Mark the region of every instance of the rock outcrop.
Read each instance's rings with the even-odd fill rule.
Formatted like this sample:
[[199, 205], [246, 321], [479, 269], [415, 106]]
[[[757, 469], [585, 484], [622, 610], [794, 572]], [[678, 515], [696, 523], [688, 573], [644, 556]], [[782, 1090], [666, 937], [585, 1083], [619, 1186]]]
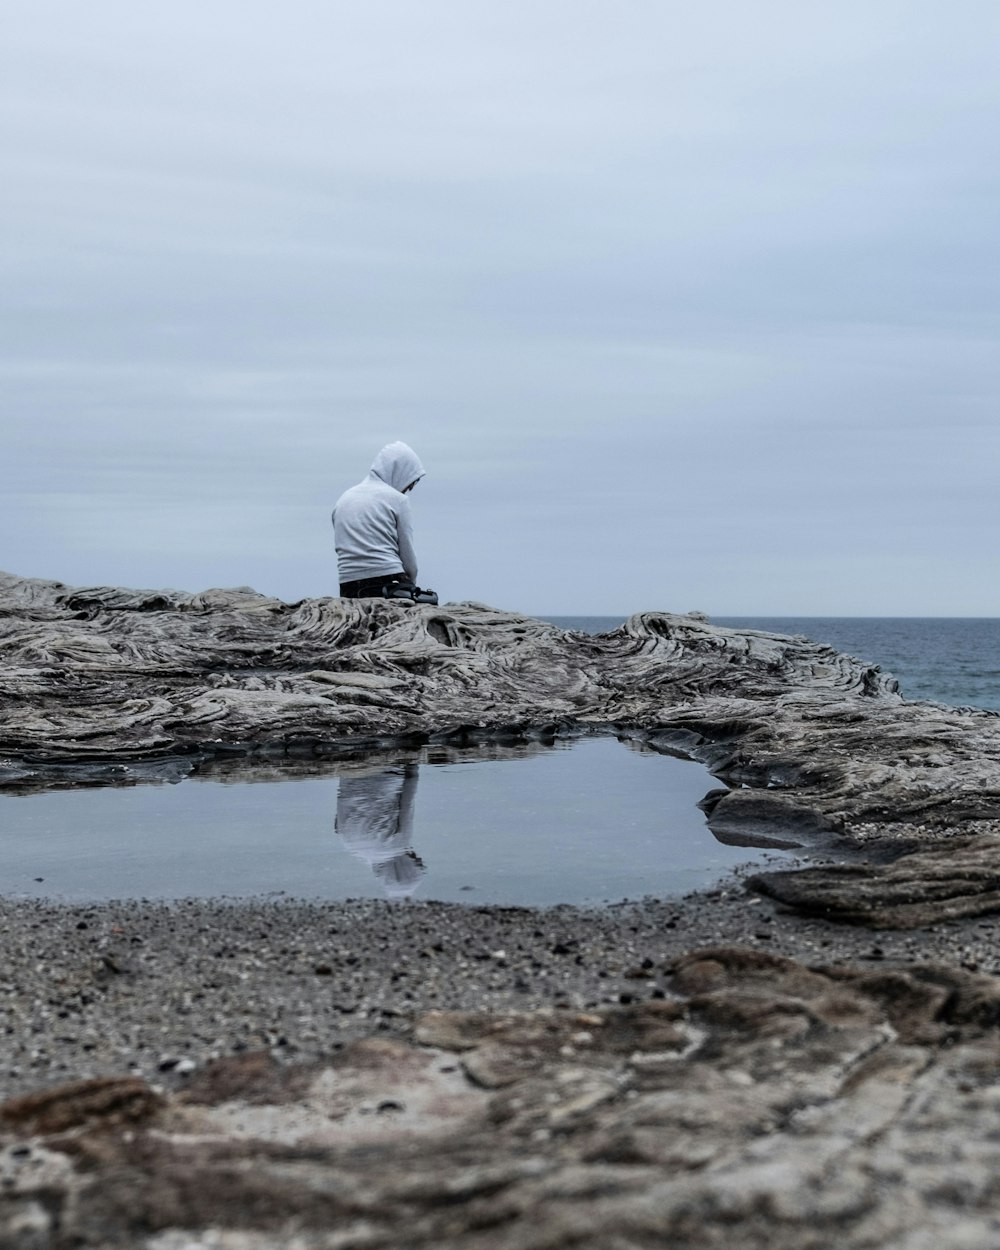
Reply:
[[692, 951], [674, 967], [674, 999], [594, 1012], [429, 1013], [416, 1020], [411, 1040], [360, 1040], [329, 1062], [283, 1069], [265, 1052], [220, 1060], [170, 1094], [132, 1078], [78, 1083], [0, 1105], [0, 1246], [140, 1247], [144, 1250], [224, 1250], [458, 1247], [475, 1250], [554, 1247], [801, 1250], [885, 1246], [914, 1250], [942, 1246], [982, 1250], [998, 1244], [1000, 1144], [995, 1130], [1000, 1091], [1000, 983], [994, 978], [929, 964], [904, 971], [819, 968], [741, 948]]
[[[702, 760], [726, 785], [705, 798], [710, 827], [721, 840], [768, 846], [802, 845], [829, 858], [850, 859], [846, 868], [762, 875], [756, 885], [792, 907], [852, 922], [917, 925], [1000, 905], [993, 872], [1000, 826], [1000, 717], [991, 712], [904, 701], [891, 676], [804, 638], [717, 628], [698, 616], [643, 612], [596, 638], [476, 604], [410, 607], [379, 600], [318, 599], [289, 604], [245, 590], [183, 592], [69, 588], [58, 583], [0, 575], [0, 786], [10, 789], [175, 778], [233, 760], [257, 768], [407, 743], [505, 741], [562, 733], [611, 731], [640, 736], [653, 748]], [[934, 855], [927, 843], [957, 836], [961, 870], [946, 871], [952, 852]]]
[[[402, 953], [366, 962], [348, 948], [324, 963], [329, 941], [343, 944], [335, 909], [310, 911], [306, 936], [276, 938], [289, 921], [258, 926], [246, 949], [213, 933], [206, 910], [131, 907], [130, 932], [101, 912], [55, 921], [53, 909], [6, 903], [3, 1034], [16, 1037], [8, 1078], [30, 1092], [0, 1104], [0, 1250], [991, 1250], [1000, 1245], [1000, 978], [980, 971], [993, 923], [968, 920], [1000, 909], [1000, 716], [906, 700], [879, 669], [804, 639], [713, 627], [708, 620], [642, 612], [599, 638], [474, 604], [411, 607], [380, 601], [266, 599], [248, 589], [197, 594], [73, 588], [0, 574], [0, 791], [179, 779], [196, 771], [261, 777], [364, 752], [502, 742], [514, 754], [556, 734], [613, 733], [704, 762], [722, 782], [702, 802], [715, 836], [757, 846], [802, 845], [811, 866], [753, 876], [739, 895], [739, 940], [657, 960], [599, 950], [602, 921], [564, 910], [575, 937], [556, 941], [537, 912], [508, 908], [501, 939], [521, 962], [505, 981], [506, 950], [475, 949], [460, 982], [440, 976], [417, 1008]], [[313, 1051], [280, 1061], [282, 1016], [301, 1014], [303, 977], [331, 983], [332, 998], [310, 1018]], [[488, 917], [456, 909], [407, 909], [402, 929], [386, 904], [382, 936], [448, 923], [455, 952]], [[729, 891], [676, 902], [662, 928], [717, 933]], [[581, 984], [612, 986], [592, 1008], [570, 1003], [570, 982], [539, 955], [541, 942], [555, 961], [572, 957]], [[164, 1021], [164, 1002], [188, 1013], [218, 1046], [206, 1057]], [[91, 1073], [57, 1087], [32, 1088], [29, 1072]], [[641, 920], [622, 917], [602, 946], [628, 945]], [[534, 990], [527, 977], [535, 967], [552, 1005], [516, 1010]], [[149, 1066], [150, 1030], [180, 1049]], [[949, 961], [929, 962], [919, 943], [929, 926]], [[895, 962], [863, 930], [889, 927]], [[835, 963], [838, 931], [861, 964]], [[823, 965], [761, 949], [819, 953]], [[324, 1012], [356, 1020], [348, 1036]]]

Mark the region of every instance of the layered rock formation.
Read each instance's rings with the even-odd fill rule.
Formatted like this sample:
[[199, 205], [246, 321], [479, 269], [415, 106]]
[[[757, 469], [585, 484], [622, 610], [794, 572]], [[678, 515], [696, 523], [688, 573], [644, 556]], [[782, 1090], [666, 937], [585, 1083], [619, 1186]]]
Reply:
[[81, 1082], [0, 1106], [0, 1246], [142, 1247], [146, 1250], [330, 1250], [444, 1246], [488, 1250], [552, 1247], [801, 1250], [855, 1247], [986, 1249], [1000, 1239], [996, 1118], [1000, 1092], [998, 980], [933, 965], [899, 972], [807, 968], [797, 962], [723, 947], [693, 952], [674, 968], [674, 999], [611, 1011], [490, 1014], [434, 1012], [416, 1020], [411, 1042], [372, 1039], [355, 1044], [330, 1063], [281, 1068], [264, 1052], [221, 1061], [195, 1075], [182, 1093], [165, 1094], [134, 1078]]
[[[903, 701], [891, 676], [807, 639], [717, 628], [699, 617], [646, 612], [600, 638], [568, 633], [540, 621], [474, 604], [414, 607], [373, 600], [320, 599], [288, 604], [242, 589], [195, 594], [79, 588], [3, 575], [0, 586], [0, 787], [14, 788], [178, 777], [223, 758], [257, 765], [425, 741], [460, 742], [606, 730], [639, 734], [654, 748], [702, 760], [726, 785], [706, 799], [710, 826], [719, 839], [762, 845], [802, 845], [839, 857], [864, 855], [845, 870], [761, 876], [756, 885], [793, 907], [871, 924], [910, 925], [998, 907], [994, 835], [1000, 835], [1000, 718], [995, 713]], [[963, 835], [959, 862], [926, 849], [928, 841]]]
[[[195, 770], [278, 774], [306, 763], [403, 745], [520, 742], [569, 733], [614, 732], [707, 763], [722, 783], [703, 802], [714, 834], [724, 841], [805, 847], [809, 867], [754, 876], [739, 898], [743, 945], [686, 949], [624, 969], [619, 983], [601, 966], [579, 982], [616, 987], [592, 1007], [571, 1002], [568, 982], [538, 954], [540, 942], [557, 961], [607, 963], [594, 918], [565, 908], [558, 925], [576, 936], [552, 943], [539, 913], [509, 908], [502, 941], [511, 949], [477, 953], [491, 1009], [455, 1011], [446, 976], [432, 987], [442, 1010], [409, 1009], [401, 971], [349, 948], [319, 963], [324, 944], [350, 942], [335, 905], [295, 913], [296, 939], [273, 951], [267, 928], [216, 953], [227, 966], [206, 980], [211, 919], [205, 908], [157, 913], [133, 903], [128, 930], [99, 908], [64, 923], [82, 932], [102, 962], [87, 974], [83, 938], [58, 970], [52, 912], [6, 903], [5, 1035], [17, 1038], [17, 1060], [50, 1070], [122, 1073], [35, 1091], [0, 1105], [0, 1248], [141, 1246], [143, 1250], [364, 1250], [399, 1246], [521, 1250], [522, 1247], [994, 1250], [999, 1243], [1000, 978], [980, 972], [994, 925], [968, 918], [1000, 910], [1000, 718], [988, 712], [904, 701], [890, 676], [804, 639], [717, 628], [689, 615], [643, 613], [596, 639], [477, 604], [415, 607], [330, 599], [285, 604], [244, 590], [198, 594], [72, 588], [0, 575], [0, 789], [177, 780]], [[346, 1049], [331, 1019], [325, 1057], [282, 1063], [271, 1027], [302, 1002], [303, 967], [343, 1000], [354, 1021]], [[149, 1052], [144, 1024], [165, 1036], [164, 1002], [206, 1019], [224, 1052], [213, 1062], [167, 1057], [149, 1080], [124, 1062]], [[700, 932], [724, 923], [709, 897], [678, 902], [662, 923], [674, 936], [696, 919]], [[400, 936], [445, 923], [439, 907], [392, 912], [381, 905], [402, 968]], [[560, 989], [545, 1010], [516, 1010], [531, 989], [517, 960]], [[254, 943], [288, 961], [295, 992], [276, 992]], [[454, 950], [476, 927], [459, 907], [446, 910]], [[850, 933], [857, 964], [836, 963], [836, 931]], [[480, 1003], [477, 964], [462, 967], [465, 999]], [[930, 928], [948, 959], [931, 963], [919, 944]], [[366, 978], [377, 979], [377, 1011], [361, 1013]], [[624, 913], [604, 947], [638, 933]], [[896, 963], [863, 932], [883, 926]], [[804, 963], [751, 945], [810, 951]]]

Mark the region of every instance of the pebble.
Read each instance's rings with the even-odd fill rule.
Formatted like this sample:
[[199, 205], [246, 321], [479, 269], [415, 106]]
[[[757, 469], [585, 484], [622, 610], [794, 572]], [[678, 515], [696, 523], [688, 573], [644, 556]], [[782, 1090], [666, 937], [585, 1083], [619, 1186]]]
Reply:
[[[603, 1005], [662, 999], [669, 990], [669, 967], [683, 952], [702, 946], [767, 941], [768, 950], [817, 963], [877, 960], [883, 966], [926, 959], [952, 961], [994, 972], [998, 963], [989, 926], [981, 918], [920, 932], [880, 932], [876, 946], [869, 931], [780, 913], [767, 901], [745, 893], [737, 880], [720, 899], [651, 900], [603, 909], [505, 910], [455, 904], [358, 900], [341, 903], [279, 901], [70, 904], [30, 900], [0, 903], [0, 922], [6, 928], [4, 981], [0, 987], [0, 1035], [4, 1036], [5, 1062], [0, 1074], [0, 1098], [78, 1077], [134, 1072], [148, 1079], [177, 1084], [211, 1058], [262, 1048], [290, 1061], [324, 1057], [350, 1040], [371, 1034], [407, 1036], [415, 1015], [426, 1010], [573, 1010], [588, 1028], [588, 1010]], [[118, 947], [125, 936], [134, 955], [127, 962]]]

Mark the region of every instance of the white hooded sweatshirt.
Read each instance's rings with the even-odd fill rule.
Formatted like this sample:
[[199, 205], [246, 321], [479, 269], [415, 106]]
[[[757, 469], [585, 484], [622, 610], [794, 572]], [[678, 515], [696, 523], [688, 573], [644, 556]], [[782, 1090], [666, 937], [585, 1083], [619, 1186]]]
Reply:
[[409, 498], [401, 492], [426, 474], [418, 457], [406, 443], [396, 441], [387, 445], [377, 454], [367, 478], [341, 495], [335, 506], [332, 515], [340, 583], [404, 572], [415, 584], [417, 576]]

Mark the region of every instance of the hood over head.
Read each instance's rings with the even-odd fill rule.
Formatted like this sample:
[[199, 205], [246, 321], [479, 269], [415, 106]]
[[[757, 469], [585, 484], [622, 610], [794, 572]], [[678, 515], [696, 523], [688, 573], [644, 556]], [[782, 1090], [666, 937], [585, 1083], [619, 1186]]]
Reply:
[[395, 441], [383, 447], [376, 457], [371, 467], [371, 471], [384, 482], [401, 492], [408, 486], [425, 475], [425, 471], [415, 452], [405, 442]]

